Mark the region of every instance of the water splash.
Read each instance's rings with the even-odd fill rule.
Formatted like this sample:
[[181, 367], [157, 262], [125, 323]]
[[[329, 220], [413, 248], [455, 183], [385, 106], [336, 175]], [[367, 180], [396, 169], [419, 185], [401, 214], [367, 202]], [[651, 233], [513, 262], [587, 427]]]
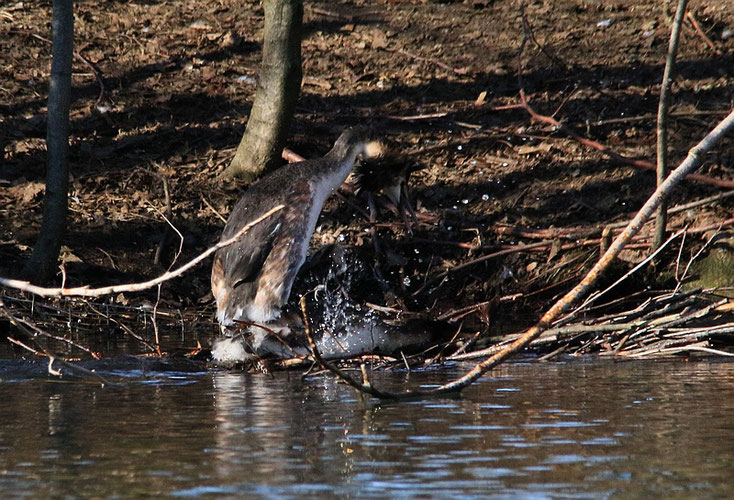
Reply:
[[[301, 293], [292, 293], [291, 310], [298, 311], [298, 301], [303, 294], [307, 296], [308, 312], [319, 351], [326, 359], [342, 359], [367, 354], [389, 354], [431, 340], [428, 332], [405, 332], [382, 321], [376, 312], [362, 304], [370, 294], [371, 287], [377, 285], [372, 277], [370, 269], [356, 256], [349, 253], [341, 247], [335, 245], [325, 266], [314, 266], [301, 282]], [[212, 349], [213, 359], [223, 365], [252, 361], [260, 357], [289, 358], [295, 355], [308, 355], [309, 351], [302, 325], [291, 324], [287, 326], [281, 323], [265, 325], [278, 330], [280, 338], [288, 341], [289, 345], [285, 346], [278, 340], [260, 328], [252, 326], [245, 334], [216, 341]]]
[[363, 262], [354, 255], [347, 252], [341, 247], [335, 246], [331, 254], [330, 265], [326, 274], [312, 277], [315, 282], [313, 300], [309, 301], [309, 310], [317, 341], [323, 355], [331, 357], [338, 357], [345, 354], [353, 355], [383, 350], [386, 339], [386, 326], [372, 309], [362, 305], [360, 299], [354, 297], [360, 293], [359, 287], [364, 287], [369, 280], [369, 271]]

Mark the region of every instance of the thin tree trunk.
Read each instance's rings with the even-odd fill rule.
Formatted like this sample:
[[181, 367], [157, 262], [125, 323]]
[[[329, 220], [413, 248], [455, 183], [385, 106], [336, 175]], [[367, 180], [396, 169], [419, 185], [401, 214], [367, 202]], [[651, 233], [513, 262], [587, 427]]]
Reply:
[[277, 166], [281, 160], [281, 153], [286, 141], [300, 90], [302, 76], [301, 59], [301, 40], [303, 9], [302, 0], [264, 0], [265, 23], [261, 71], [256, 94], [245, 132], [230, 166], [221, 175], [225, 178], [239, 177], [249, 182], [264, 172]]
[[[668, 52], [661, 87], [657, 120], [657, 187], [661, 186], [667, 177], [667, 119], [671, 81], [674, 70], [682, 22], [688, 0], [679, 0], [676, 13], [671, 30]], [[654, 253], [664, 240], [667, 221], [667, 203], [664, 199], [656, 211], [656, 226], [652, 245], [649, 253]]]
[[24, 273], [29, 280], [36, 282], [45, 281], [51, 278], [56, 270], [61, 242], [66, 226], [68, 188], [69, 116], [73, 51], [73, 0], [53, 0], [52, 31], [52, 58], [47, 117], [47, 168], [43, 218], [39, 237], [34, 248], [33, 254], [25, 266]]

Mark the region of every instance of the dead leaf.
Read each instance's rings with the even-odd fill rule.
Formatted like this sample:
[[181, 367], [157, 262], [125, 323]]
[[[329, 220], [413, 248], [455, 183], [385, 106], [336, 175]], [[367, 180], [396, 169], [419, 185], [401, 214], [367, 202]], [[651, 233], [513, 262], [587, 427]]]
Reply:
[[83, 262], [83, 260], [72, 252], [70, 248], [66, 246], [62, 246], [60, 253], [60, 261], [64, 264], [76, 262]]
[[27, 204], [33, 201], [38, 195], [44, 191], [44, 184], [40, 182], [30, 182], [24, 186], [21, 192], [21, 204]]
[[94, 49], [87, 51], [83, 54], [86, 59], [93, 63], [97, 63], [105, 58], [105, 55], [103, 51], [98, 49]]
[[562, 249], [562, 245], [560, 240], [557, 239], [552, 242], [548, 257], [547, 262], [551, 262], [561, 251]]
[[331, 90], [332, 86], [328, 81], [321, 79], [307, 76], [303, 78], [303, 85], [309, 85], [316, 86], [322, 88], [326, 90]]
[[373, 49], [385, 49], [388, 45], [388, 40], [386, 35], [383, 31], [376, 29], [371, 30], [367, 37]]
[[543, 153], [547, 153], [551, 151], [552, 147], [550, 143], [543, 143], [536, 145], [525, 145], [515, 148], [515, 150], [518, 154], [525, 155], [543, 152]]

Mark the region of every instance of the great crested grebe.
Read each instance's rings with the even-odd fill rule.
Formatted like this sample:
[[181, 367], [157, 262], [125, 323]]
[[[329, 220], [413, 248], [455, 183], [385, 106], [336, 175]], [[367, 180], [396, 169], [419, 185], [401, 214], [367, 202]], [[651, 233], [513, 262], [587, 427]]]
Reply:
[[[288, 164], [250, 185], [233, 209], [222, 233], [222, 241], [231, 238], [245, 225], [268, 211], [272, 207], [282, 204], [285, 208], [254, 227], [235, 243], [215, 253], [211, 277], [211, 284], [217, 307], [217, 318], [223, 334], [230, 336], [243, 331], [242, 325], [252, 324], [263, 325], [266, 329], [251, 326], [243, 330], [253, 338], [245, 342], [249, 351], [258, 354], [258, 345], [274, 330], [283, 335], [281, 313], [288, 300], [295, 279], [306, 258], [309, 243], [325, 201], [348, 177], [359, 155], [366, 157], [379, 154], [380, 149], [377, 142], [369, 142], [365, 130], [357, 128], [344, 130], [331, 149], [323, 158]], [[212, 351], [215, 360], [245, 357], [245, 345], [239, 341], [234, 348], [238, 352], [233, 355], [231, 338], [215, 342]], [[369, 173], [368, 177], [381, 176], [381, 182], [375, 184], [376, 189], [396, 191], [387, 184], [403, 182], [384, 174], [384, 168]]]

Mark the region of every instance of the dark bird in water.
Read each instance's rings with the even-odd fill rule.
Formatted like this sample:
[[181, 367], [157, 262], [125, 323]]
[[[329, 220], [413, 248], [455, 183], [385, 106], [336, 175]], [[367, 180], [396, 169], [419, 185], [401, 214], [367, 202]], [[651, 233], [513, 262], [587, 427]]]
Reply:
[[252, 184], [234, 207], [222, 233], [222, 241], [231, 238], [245, 225], [279, 204], [283, 204], [285, 208], [245, 233], [236, 243], [221, 249], [215, 254], [211, 277], [212, 291], [217, 303], [217, 318], [225, 333], [239, 322], [266, 324], [280, 318], [282, 309], [287, 302], [296, 276], [305, 260], [310, 240], [325, 201], [345, 180], [352, 170], [358, 156], [368, 153], [366, 133], [360, 129], [347, 129], [341, 135], [332, 148], [323, 158], [288, 164]]

